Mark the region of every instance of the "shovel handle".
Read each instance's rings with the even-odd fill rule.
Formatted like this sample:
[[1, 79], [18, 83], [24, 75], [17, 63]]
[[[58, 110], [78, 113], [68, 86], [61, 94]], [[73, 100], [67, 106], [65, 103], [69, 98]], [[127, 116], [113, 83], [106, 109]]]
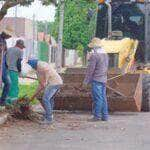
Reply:
[[41, 87], [30, 99], [31, 102], [43, 89], [44, 91], [44, 87]]
[[25, 78], [31, 79], [34, 80], [39, 80], [37, 78], [26, 76]]

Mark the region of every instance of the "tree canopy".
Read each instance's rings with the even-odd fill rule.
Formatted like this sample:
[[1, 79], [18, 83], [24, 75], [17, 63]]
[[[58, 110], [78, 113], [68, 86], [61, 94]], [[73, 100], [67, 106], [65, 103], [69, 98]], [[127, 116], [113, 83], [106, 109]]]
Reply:
[[[95, 33], [94, 30], [95, 32], [96, 12], [96, 3], [91, 0], [92, 1], [86, 0], [66, 0], [65, 3], [64, 25], [63, 40], [63, 47], [69, 49], [74, 49], [78, 50], [80, 55], [82, 55], [83, 50], [86, 49], [87, 49], [87, 45], [89, 41]], [[58, 7], [56, 15], [56, 19], [54, 24], [53, 31], [52, 30], [53, 35], [56, 38], [58, 34], [59, 16], [59, 7]]]
[[[59, 5], [61, 5], [61, 1], [65, 1], [65, 6], [64, 25], [64, 26], [63, 47], [70, 49], [75, 49], [79, 50], [79, 53], [82, 54], [83, 50], [87, 48], [87, 45], [89, 41], [94, 34], [95, 27], [96, 11], [96, 5], [95, 0], [39, 0], [41, 1], [43, 5], [55, 4], [56, 6], [57, 1], [60, 2], [57, 6], [56, 18], [54, 24], [50, 24], [49, 23], [48, 28], [50, 27], [50, 31], [52, 35], [53, 35], [56, 39], [58, 35], [59, 17]], [[0, 2], [3, 2], [2, 6], [0, 10], [0, 20], [4, 19], [3, 18], [7, 13], [8, 9], [18, 5], [27, 6], [31, 4], [35, 0], [0, 0]]]

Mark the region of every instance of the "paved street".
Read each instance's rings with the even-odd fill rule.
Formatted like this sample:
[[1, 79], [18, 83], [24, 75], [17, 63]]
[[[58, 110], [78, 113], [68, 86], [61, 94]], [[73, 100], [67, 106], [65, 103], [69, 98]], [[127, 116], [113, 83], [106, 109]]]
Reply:
[[55, 119], [54, 125], [50, 127], [45, 129], [36, 123], [33, 123], [29, 121], [24, 121], [12, 120], [0, 128], [0, 150], [13, 150], [11, 149], [18, 150], [121, 150], [150, 150], [150, 113], [118, 113], [112, 114], [108, 123], [100, 122], [95, 123], [86, 121], [91, 116], [86, 113], [78, 113], [70, 114], [64, 113], [62, 114], [58, 113], [54, 115], [56, 120]]

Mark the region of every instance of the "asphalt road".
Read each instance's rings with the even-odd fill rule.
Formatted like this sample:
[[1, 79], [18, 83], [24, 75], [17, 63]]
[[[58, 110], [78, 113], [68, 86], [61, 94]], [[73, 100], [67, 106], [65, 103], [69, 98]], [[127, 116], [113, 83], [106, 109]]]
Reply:
[[12, 120], [0, 128], [0, 150], [150, 150], [150, 113], [116, 113], [111, 115], [109, 122], [96, 122], [98, 123], [90, 122], [86, 121], [90, 116], [90, 114], [84, 113], [75, 113], [73, 114], [59, 113], [55, 115], [55, 121], [53, 125], [47, 128], [44, 128], [38, 124], [28, 121]]

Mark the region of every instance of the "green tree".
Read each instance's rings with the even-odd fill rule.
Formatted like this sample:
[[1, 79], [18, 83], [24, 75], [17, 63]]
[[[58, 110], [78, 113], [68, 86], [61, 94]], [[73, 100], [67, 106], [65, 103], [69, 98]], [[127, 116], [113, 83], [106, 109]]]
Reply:
[[[83, 50], [87, 49], [87, 45], [89, 41], [94, 34], [95, 28], [96, 10], [96, 3], [91, 0], [66, 0], [65, 3], [65, 9], [64, 24], [63, 43], [63, 47], [69, 49], [74, 49], [78, 50], [80, 56], [84, 55], [83, 54]], [[58, 34], [59, 15], [59, 8], [58, 6], [56, 16], [56, 20], [54, 24], [55, 28], [52, 32], [53, 36], [55, 36], [56, 39]], [[89, 17], [87, 17], [90, 10], [92, 13], [92, 15], [90, 14], [89, 13]], [[90, 15], [91, 15], [91, 19], [90, 16]]]
[[[0, 2], [3, 2], [3, 4], [0, 10], [0, 22], [7, 13], [9, 8], [11, 8], [15, 6], [20, 5], [26, 6], [32, 4], [30, 3], [34, 2], [34, 0], [0, 0]], [[47, 5], [51, 3], [53, 4], [57, 4], [56, 3], [57, 0], [39, 0], [41, 1], [43, 5]]]
[[54, 22], [46, 22], [48, 21], [45, 22], [41, 21], [37, 21], [37, 24], [38, 32], [44, 32], [48, 34], [51, 34], [51, 31], [54, 30]]

